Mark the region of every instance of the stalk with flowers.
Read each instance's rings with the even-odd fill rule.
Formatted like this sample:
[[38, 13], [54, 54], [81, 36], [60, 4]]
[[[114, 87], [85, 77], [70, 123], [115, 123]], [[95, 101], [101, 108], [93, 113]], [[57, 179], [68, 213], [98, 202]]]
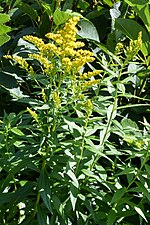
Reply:
[[[66, 207], [72, 207], [71, 213], [73, 217], [77, 205], [80, 186], [79, 176], [82, 176], [82, 170], [84, 166], [83, 162], [85, 151], [85, 134], [86, 134], [93, 108], [92, 99], [88, 97], [87, 90], [93, 86], [97, 87], [101, 80], [94, 77], [100, 74], [100, 70], [81, 72], [86, 63], [91, 63], [95, 60], [94, 55], [91, 51], [83, 49], [84, 43], [76, 40], [76, 36], [77, 30], [76, 26], [80, 18], [78, 17], [73, 17], [65, 24], [64, 28], [54, 33], [45, 34], [48, 40], [46, 43], [40, 38], [29, 35], [24, 37], [25, 40], [33, 44], [37, 49], [36, 53], [29, 54], [30, 63], [20, 56], [14, 55], [12, 56], [8, 55], [4, 57], [18, 64], [21, 69], [24, 69], [30, 78], [35, 84], [41, 99], [38, 105], [28, 106], [26, 111], [28, 112], [33, 120], [33, 124], [35, 135], [39, 137], [37, 144], [35, 155], [41, 157], [38, 163], [39, 173], [39, 177], [35, 191], [37, 194], [36, 200], [32, 209], [32, 216], [28, 218], [31, 224], [37, 216], [39, 224], [41, 224], [41, 213], [49, 217], [51, 221], [59, 220], [66, 224], [70, 216], [65, 215], [64, 211]], [[34, 61], [38, 62], [40, 72], [47, 81], [45, 85], [41, 84], [36, 75], [37, 71], [34, 70]], [[62, 161], [57, 172], [55, 158], [60, 158]], [[62, 196], [60, 195], [61, 185], [62, 181], [64, 184]], [[59, 177], [60, 184], [56, 184]], [[90, 167], [91, 162], [86, 168]], [[49, 175], [49, 170], [51, 171]]]
[[[148, 138], [145, 132], [146, 141], [142, 142], [141, 138], [133, 142], [129, 139], [127, 134], [128, 130], [122, 126], [126, 123], [122, 120], [120, 124], [115, 120], [119, 109], [119, 101], [120, 97], [125, 96], [125, 86], [129, 80], [124, 77], [129, 61], [135, 59], [142, 44], [140, 32], [138, 39], [129, 43], [129, 47], [125, 48], [122, 44], [117, 44], [115, 55], [107, 51], [109, 62], [105, 56], [101, 57], [97, 54], [97, 61], [103, 70], [91, 69], [86, 64], [92, 64], [95, 59], [93, 52], [87, 50], [83, 42], [76, 40], [77, 24], [80, 19], [79, 17], [72, 17], [66, 23], [63, 28], [56, 32], [46, 34], [45, 40], [31, 35], [25, 36], [24, 40], [34, 45], [35, 49], [25, 59], [16, 54], [12, 55], [6, 55], [5, 57], [25, 71], [27, 76], [26, 78], [33, 88], [35, 99], [29, 97], [19, 100], [28, 104], [25, 111], [20, 112], [17, 116], [13, 115], [5, 118], [6, 128], [4, 139], [10, 144], [5, 147], [7, 151], [8, 159], [11, 165], [7, 182], [3, 184], [3, 190], [9, 189], [13, 190], [11, 195], [12, 209], [8, 212], [6, 203], [6, 212], [3, 218], [3, 224], [9, 224], [11, 223], [24, 225], [29, 224], [37, 224], [41, 225], [50, 224], [62, 224], [60, 225], [73, 224], [81, 225], [88, 224], [118, 224], [127, 217], [123, 213], [133, 213], [134, 206], [130, 204], [130, 197], [127, 203], [126, 202], [131, 186], [142, 171], [148, 159], [148, 154], [145, 149], [148, 149]], [[124, 142], [133, 147], [133, 152], [143, 148], [145, 157], [139, 170], [129, 175], [128, 180], [129, 183], [126, 188], [119, 180], [116, 171], [122, 173], [130, 167], [130, 160], [128, 165], [119, 160], [120, 153], [115, 144], [111, 139], [111, 134], [119, 135], [120, 140], [122, 137], [122, 148], [124, 148]], [[29, 178], [26, 181], [23, 175], [28, 173]], [[19, 217], [12, 216], [15, 211], [19, 213]], [[13, 177], [13, 182], [9, 182], [9, 177]], [[19, 169], [19, 173], [16, 172], [16, 164]], [[15, 139], [13, 135], [18, 135], [18, 140]], [[19, 192], [25, 193], [20, 197]], [[124, 59], [121, 55], [125, 55]]]

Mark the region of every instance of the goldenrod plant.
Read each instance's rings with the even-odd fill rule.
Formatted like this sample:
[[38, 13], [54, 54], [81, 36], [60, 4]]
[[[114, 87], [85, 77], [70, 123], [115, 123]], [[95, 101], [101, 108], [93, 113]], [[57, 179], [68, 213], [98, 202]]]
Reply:
[[[23, 76], [23, 81], [18, 79], [22, 94], [17, 97], [11, 92], [12, 100], [24, 105], [23, 109], [16, 113], [12, 112], [8, 115], [5, 111], [3, 118], [0, 121], [0, 169], [2, 176], [0, 183], [0, 224], [14, 225], [18, 224], [25, 225], [52, 225], [57, 224], [66, 225], [105, 224], [103, 225], [149, 224], [149, 169], [150, 142], [149, 133], [150, 125], [146, 115], [137, 121], [131, 119], [141, 108], [148, 112], [149, 100], [145, 90], [147, 75], [141, 76], [142, 71], [149, 71], [149, 57], [141, 53], [142, 39], [142, 33], [139, 33], [137, 39], [131, 40], [126, 44], [122, 39], [116, 46], [113, 53], [96, 41], [89, 46], [85, 45], [86, 41], [80, 40], [77, 35], [81, 20], [79, 16], [72, 15], [67, 20], [65, 24], [61, 24], [42, 38], [35, 35], [27, 35], [23, 37], [24, 46], [22, 51], [4, 56], [4, 60], [10, 62], [11, 68], [18, 68], [19, 73]], [[138, 89], [136, 85], [136, 78], [139, 83]], [[129, 112], [132, 107], [133, 113]]]

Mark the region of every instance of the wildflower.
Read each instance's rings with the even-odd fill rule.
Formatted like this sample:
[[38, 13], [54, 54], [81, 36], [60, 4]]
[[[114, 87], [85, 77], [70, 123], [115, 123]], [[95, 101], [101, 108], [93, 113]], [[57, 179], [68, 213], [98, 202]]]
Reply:
[[43, 66], [44, 67], [43, 72], [48, 73], [46, 74], [51, 73], [49, 72], [53, 69], [53, 65], [44, 57], [43, 56], [42, 54], [29, 54], [29, 57], [35, 59], [39, 61]]
[[40, 122], [38, 120], [38, 116], [36, 112], [31, 110], [31, 109], [27, 107], [27, 110], [37, 123]]
[[89, 99], [87, 100], [81, 104], [82, 108], [86, 111], [87, 115], [90, 116], [92, 112], [93, 108], [93, 105], [91, 99]]
[[116, 55], [121, 54], [124, 47], [124, 45], [123, 44], [119, 42], [120, 43], [117, 43], [115, 50]]
[[59, 106], [61, 101], [60, 102], [59, 93], [56, 91], [54, 91], [53, 96], [54, 104], [57, 109], [58, 109]]
[[42, 39], [31, 35], [27, 35], [23, 37], [23, 39], [30, 42], [36, 46], [40, 51], [44, 45], [45, 45]]
[[45, 103], [47, 102], [47, 97], [43, 88], [42, 89], [42, 97]]
[[103, 71], [99, 70], [94, 70], [94, 71], [81, 74], [80, 75], [80, 79], [87, 79], [97, 75], [101, 73]]
[[65, 57], [62, 59], [62, 65], [66, 72], [69, 72], [70, 71], [72, 67], [72, 63], [70, 59], [71, 58]]
[[20, 68], [25, 69], [29, 74], [33, 75], [34, 73], [32, 66], [29, 66], [29, 65], [25, 59], [24, 59], [20, 56], [12, 55], [14, 56], [9, 55], [5, 55], [7, 56], [4, 56], [4, 58], [14, 60], [18, 63]]
[[95, 79], [97, 80], [93, 80], [87, 81], [83, 83], [81, 83], [81, 89], [84, 90], [93, 86], [94, 85], [99, 84], [100, 80], [101, 79]]
[[136, 40], [131, 40], [129, 44], [130, 45], [126, 47], [126, 54], [128, 58], [128, 60], [133, 59], [137, 54], [140, 49], [141, 49], [142, 45], [142, 32], [139, 32], [138, 39]]

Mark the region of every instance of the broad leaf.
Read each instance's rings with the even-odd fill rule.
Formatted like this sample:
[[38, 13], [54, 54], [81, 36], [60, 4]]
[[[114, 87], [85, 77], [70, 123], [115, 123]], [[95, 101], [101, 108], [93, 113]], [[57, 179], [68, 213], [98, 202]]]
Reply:
[[142, 20], [143, 20], [143, 22], [145, 25], [148, 31], [150, 32], [150, 11], [149, 6], [146, 0], [125, 0], [125, 2], [131, 6]]
[[[138, 37], [139, 32], [142, 31], [142, 38], [143, 42], [142, 49], [141, 49], [143, 54], [146, 55], [148, 55], [150, 51], [149, 36], [145, 29], [144, 29], [142, 25], [138, 24], [136, 21], [129, 19], [125, 19], [119, 18], [115, 20], [115, 28], [119, 30], [124, 34], [130, 38], [131, 39], [136, 40]], [[134, 26], [134, 30], [133, 28]]]
[[11, 31], [11, 28], [8, 26], [1, 24], [0, 25], [0, 35], [6, 34], [7, 33]]
[[47, 175], [46, 171], [43, 171], [42, 169], [38, 182], [38, 189], [40, 193], [41, 197], [43, 200], [46, 206], [51, 213], [52, 213], [51, 200], [51, 194], [50, 181]]
[[54, 13], [53, 16], [54, 23], [58, 26], [59, 25], [63, 24], [69, 20], [67, 19], [69, 19], [74, 16], [76, 16], [83, 17], [78, 13], [72, 12], [71, 10], [67, 10], [64, 12], [65, 11], [61, 11], [57, 8]]
[[92, 22], [86, 19], [81, 19], [83, 20], [80, 20], [78, 24], [79, 28], [79, 29], [77, 33], [79, 36], [85, 39], [94, 40], [92, 41], [100, 42], [98, 33], [95, 26], [94, 26]]
[[4, 14], [0, 13], [0, 25], [9, 21], [10, 19], [10, 17], [6, 14]]
[[26, 14], [33, 20], [36, 21], [38, 16], [37, 11], [32, 7], [25, 3], [21, 3], [18, 7]]
[[72, 206], [73, 212], [75, 210], [76, 202], [77, 202], [78, 192], [78, 188], [76, 187], [72, 184], [70, 184], [70, 198]]
[[6, 34], [2, 34], [4, 35], [0, 35], [0, 46], [1, 46], [10, 40], [10, 37]]
[[121, 188], [117, 190], [116, 191], [112, 198], [111, 203], [112, 205], [114, 202], [118, 202], [122, 196], [126, 193], [127, 189], [123, 187], [124, 188]]

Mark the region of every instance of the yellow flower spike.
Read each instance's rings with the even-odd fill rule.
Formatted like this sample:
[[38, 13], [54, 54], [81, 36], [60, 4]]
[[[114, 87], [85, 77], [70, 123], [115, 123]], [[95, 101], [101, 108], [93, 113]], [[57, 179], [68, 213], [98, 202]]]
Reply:
[[4, 57], [4, 58], [9, 59], [16, 61], [19, 65], [19, 67], [26, 70], [29, 74], [33, 75], [34, 73], [34, 71], [31, 65], [30, 67], [29, 65], [25, 59], [24, 59], [20, 56], [12, 55], [14, 56], [7, 55], [5, 56]]
[[42, 89], [42, 97], [45, 103], [47, 102], [47, 97], [43, 88]]
[[138, 37], [138, 39], [136, 40], [131, 40], [129, 44], [130, 45], [126, 47], [126, 53], [129, 60], [134, 58], [137, 54], [140, 49], [141, 49], [142, 45], [142, 32], [139, 32]]
[[87, 79], [97, 75], [101, 73], [103, 71], [101, 70], [94, 70], [94, 71], [81, 74], [80, 75], [80, 79]]
[[80, 48], [85, 46], [85, 44], [83, 43], [84, 42], [78, 41], [74, 43], [74, 48]]
[[43, 66], [44, 67], [43, 70], [45, 73], [50, 73], [53, 68], [53, 65], [44, 57], [42, 56], [44, 55], [38, 54], [29, 54], [29, 56], [30, 58], [38, 60]]
[[53, 96], [54, 104], [57, 109], [59, 108], [61, 101], [59, 95], [60, 94], [56, 91], [54, 91]]
[[32, 43], [33, 44], [40, 50], [42, 49], [42, 48], [45, 44], [42, 39], [31, 35], [26, 35], [28, 36], [24, 36], [23, 39], [27, 41]]
[[115, 52], [117, 55], [122, 53], [124, 46], [123, 44], [119, 42], [119, 44], [118, 42], [115, 48]]
[[66, 57], [62, 59], [62, 65], [67, 73], [68, 72], [70, 71], [72, 67], [72, 63], [70, 59], [71, 58]]
[[93, 108], [93, 104], [91, 100], [92, 99], [89, 99], [87, 100], [83, 103], [81, 104], [84, 109], [86, 112], [88, 116], [90, 116], [92, 112]]
[[59, 33], [55, 34], [51, 33], [47, 33], [45, 36], [49, 39], [50, 39], [54, 40], [56, 44], [61, 45], [63, 43], [63, 39], [61, 35]]
[[140, 50], [142, 46], [142, 32], [143, 31], [139, 32], [137, 41], [137, 45], [139, 49]]
[[100, 83], [100, 79], [96, 79], [98, 80], [93, 80], [87, 81], [83, 83], [82, 84], [82, 90], [84, 90], [94, 85], [96, 85]]
[[37, 123], [40, 122], [38, 120], [38, 116], [36, 112], [31, 110], [31, 109], [27, 107], [27, 110]]

